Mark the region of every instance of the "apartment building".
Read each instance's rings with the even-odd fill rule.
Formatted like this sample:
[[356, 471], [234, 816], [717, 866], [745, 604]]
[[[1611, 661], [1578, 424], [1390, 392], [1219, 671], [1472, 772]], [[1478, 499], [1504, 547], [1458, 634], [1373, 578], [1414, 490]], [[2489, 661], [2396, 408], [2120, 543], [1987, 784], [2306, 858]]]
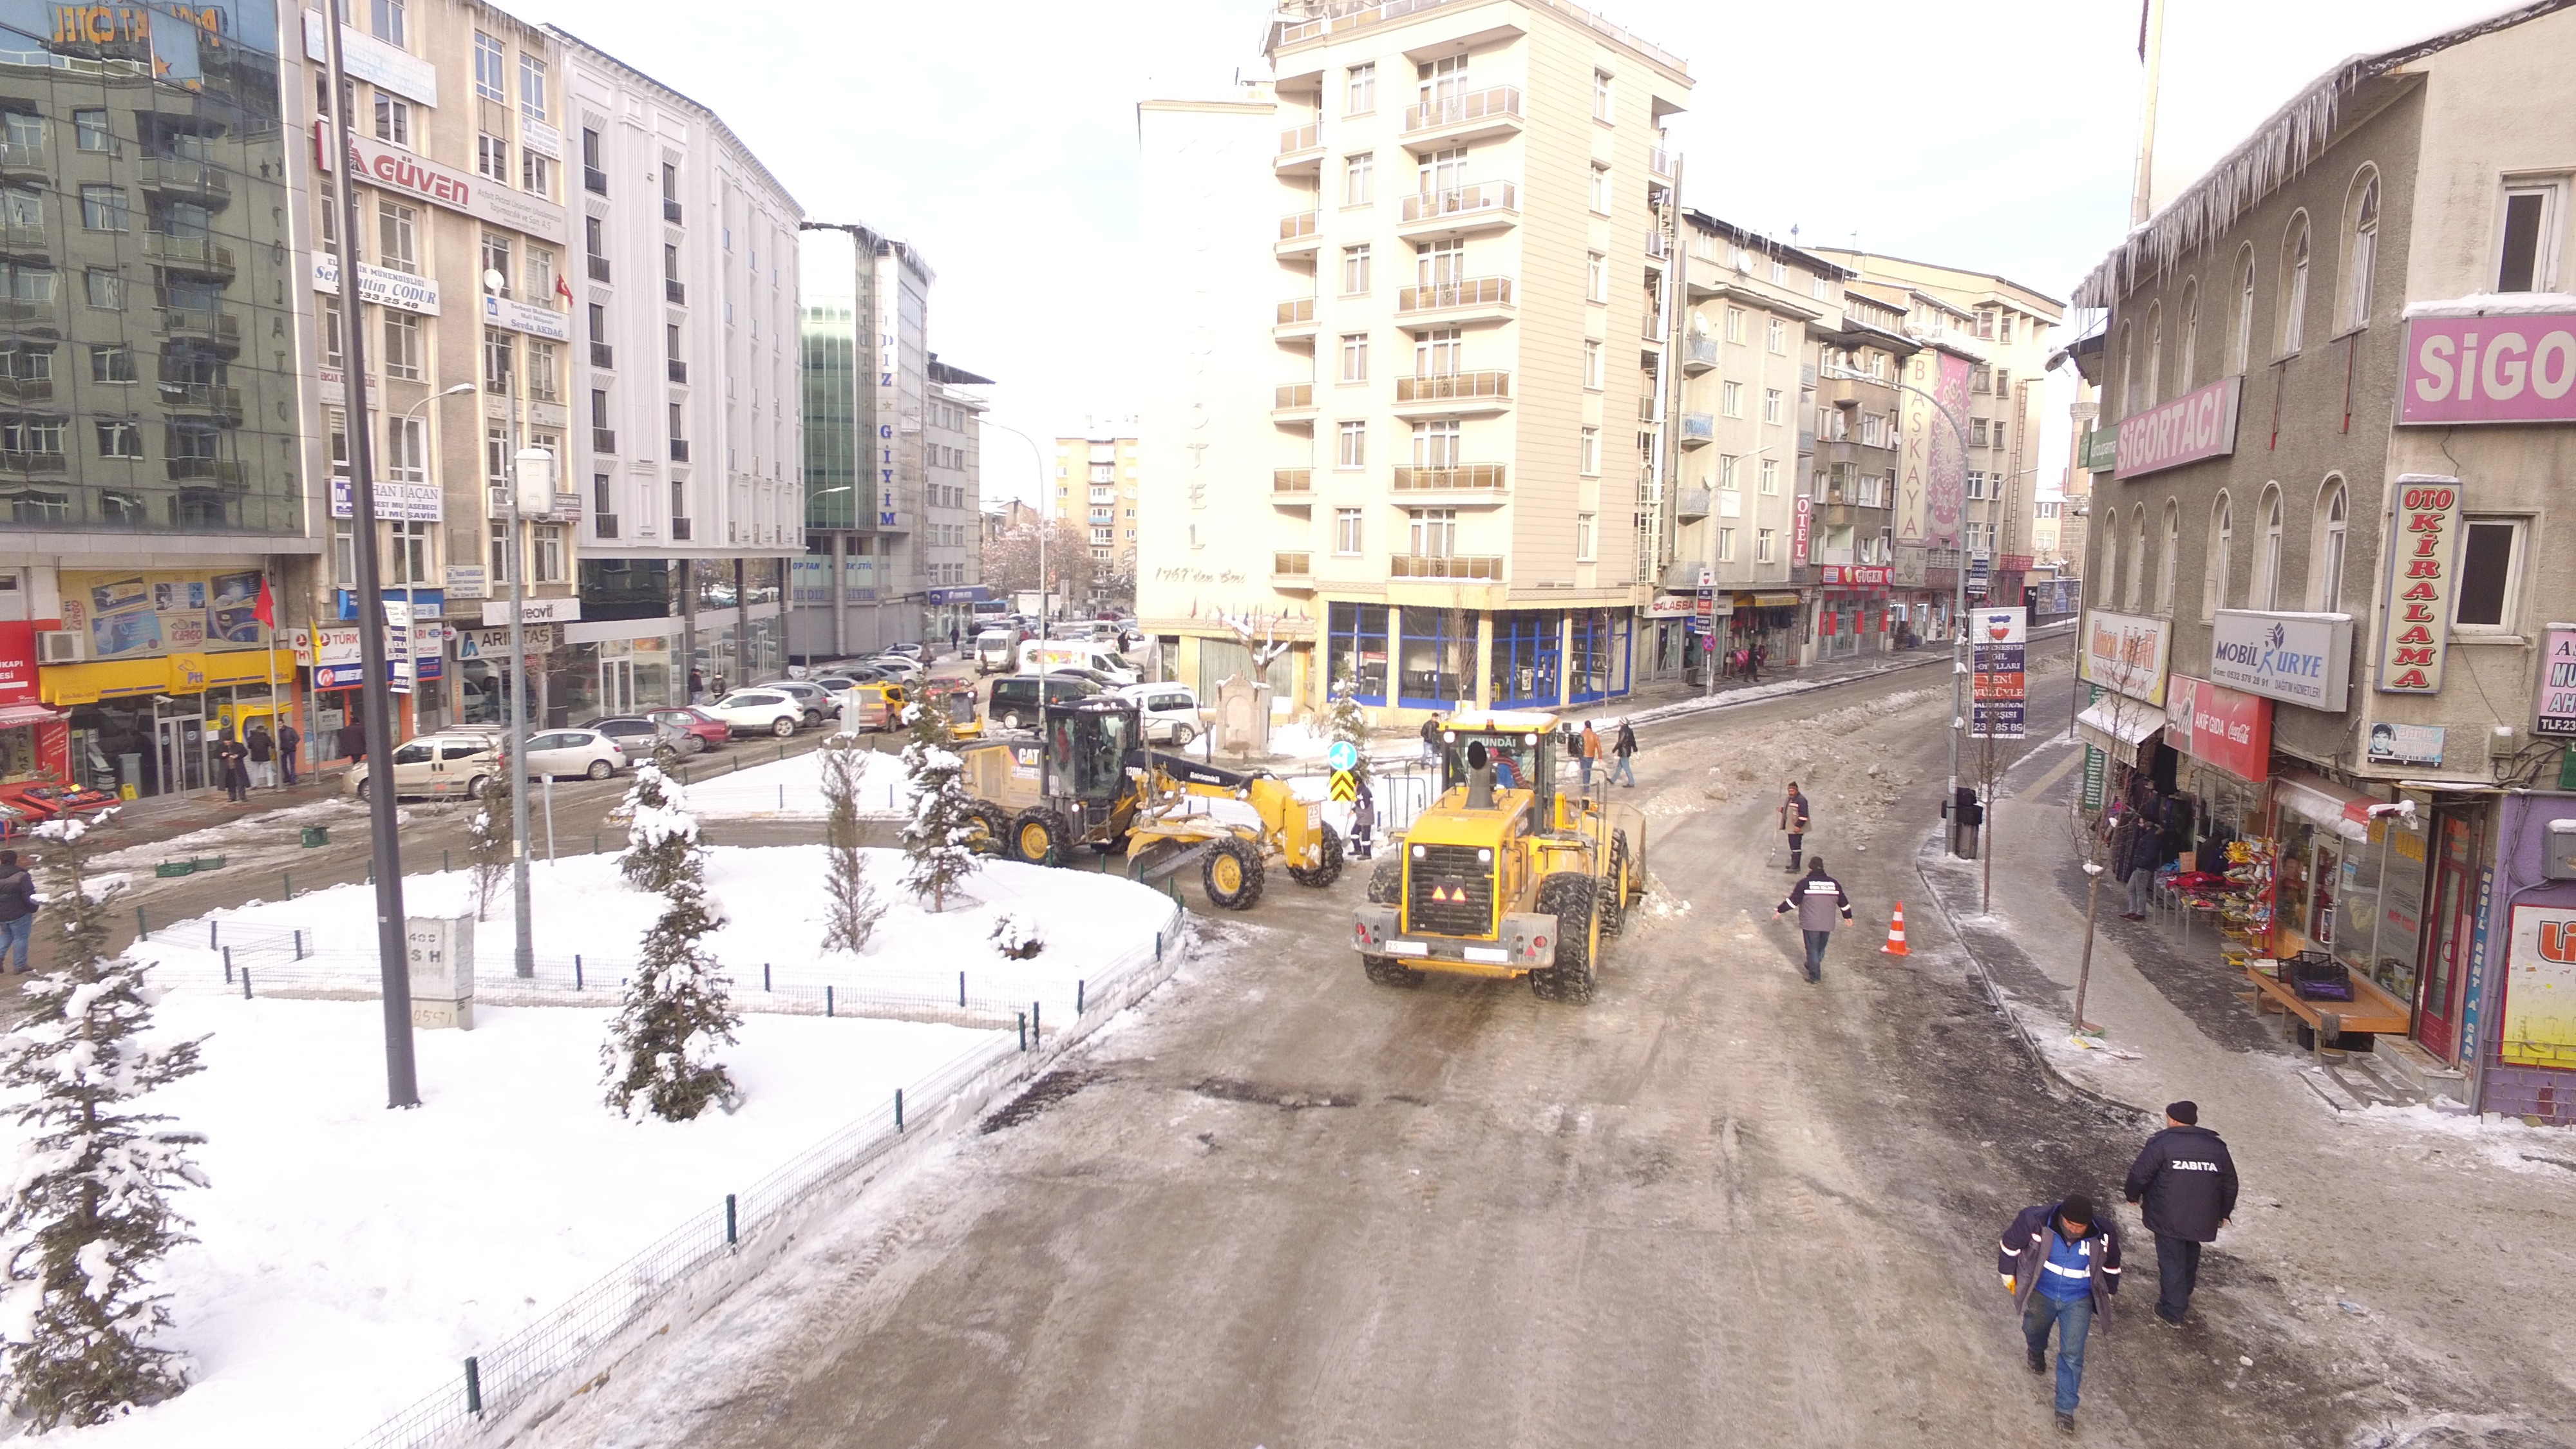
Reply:
[[930, 606], [923, 568], [929, 489], [927, 416], [932, 386], [926, 312], [934, 273], [913, 247], [858, 224], [807, 222], [801, 234], [801, 354], [804, 384], [804, 552], [792, 565], [788, 652], [799, 660], [826, 660], [872, 653], [892, 643], [925, 640]]
[[[579, 269], [559, 300], [579, 307], [571, 396], [548, 400], [547, 418], [577, 414], [563, 430], [564, 492], [581, 522], [576, 574], [581, 617], [564, 623], [548, 722], [686, 700], [693, 671], [707, 688], [774, 677], [785, 662], [783, 595], [787, 560], [803, 553], [798, 203], [713, 111], [562, 30], [548, 29], [564, 74], [562, 175]], [[489, 314], [511, 316], [535, 298], [513, 294], [486, 303]], [[478, 103], [495, 105], [478, 75]], [[555, 298], [544, 298], [545, 320], [556, 319]]]
[[[1307, 0], [1282, 7], [1264, 46], [1274, 77], [1237, 100], [1141, 105], [1148, 296], [1145, 409], [1140, 421], [1139, 616], [1201, 692], [1250, 668], [1252, 647], [1287, 641], [1268, 678], [1280, 707], [1320, 707], [1333, 688], [1392, 715], [1476, 705], [1564, 705], [1624, 694], [1661, 551], [1660, 473], [1626, 451], [1659, 417], [1675, 198], [1662, 127], [1692, 85], [1682, 60], [1563, 0], [1442, 0], [1393, 6]], [[1221, 319], [1271, 317], [1268, 331]]]
[[2092, 714], [2087, 737], [2160, 790], [2192, 798], [2203, 818], [2276, 847], [2275, 951], [2323, 951], [2398, 1005], [2421, 1057], [2383, 1033], [2379, 1052], [2481, 1110], [2566, 1121], [2576, 1114], [2576, 1057], [2554, 944], [2576, 915], [2557, 826], [2576, 817], [2576, 704], [2565, 685], [2576, 634], [2576, 574], [2547, 540], [2576, 449], [2576, 228], [2569, 205], [2576, 122], [2560, 99], [2576, 50], [2576, 10], [2540, 5], [2335, 67], [2120, 245], [2075, 292], [2077, 306], [2107, 309], [2101, 348], [2075, 354], [2098, 383], [2117, 458], [2093, 477], [2088, 634], [2135, 643], [2088, 674], [2148, 708], [2144, 732]]
[[295, 624], [307, 624], [326, 500], [297, 425], [310, 284], [301, 203], [287, 180], [304, 145], [284, 120], [303, 81], [272, 6], [218, 2], [179, 11], [79, 11], [85, 25], [30, 6], [0, 16], [0, 520], [0, 804], [57, 783], [133, 798], [206, 787], [214, 733], [297, 707], [296, 658], [253, 613], [264, 579]]
[[1053, 518], [1081, 520], [1089, 539], [1097, 595], [1132, 599], [1138, 554], [1139, 470], [1140, 447], [1137, 437], [1059, 437], [1054, 440], [1055, 465]]
[[971, 604], [989, 596], [982, 579], [980, 523], [981, 432], [988, 401], [977, 389], [994, 385], [992, 380], [944, 362], [934, 352], [929, 357], [925, 415], [925, 499], [921, 549], [926, 639], [963, 647], [974, 633]]

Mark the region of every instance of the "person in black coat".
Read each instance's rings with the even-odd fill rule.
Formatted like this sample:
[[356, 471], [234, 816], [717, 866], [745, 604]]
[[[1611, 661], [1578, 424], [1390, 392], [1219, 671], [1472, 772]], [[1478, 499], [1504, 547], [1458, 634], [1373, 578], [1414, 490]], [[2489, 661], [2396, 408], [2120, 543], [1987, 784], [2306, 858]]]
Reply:
[[2227, 1146], [2215, 1132], [2198, 1126], [2196, 1103], [2186, 1100], [2168, 1105], [2165, 1129], [2150, 1137], [2127, 1175], [2123, 1193], [2129, 1202], [2141, 1204], [2143, 1221], [2156, 1242], [2160, 1293], [2156, 1313], [2166, 1323], [2179, 1326], [2195, 1286], [2201, 1250], [2230, 1221], [2239, 1191], [2239, 1178]]

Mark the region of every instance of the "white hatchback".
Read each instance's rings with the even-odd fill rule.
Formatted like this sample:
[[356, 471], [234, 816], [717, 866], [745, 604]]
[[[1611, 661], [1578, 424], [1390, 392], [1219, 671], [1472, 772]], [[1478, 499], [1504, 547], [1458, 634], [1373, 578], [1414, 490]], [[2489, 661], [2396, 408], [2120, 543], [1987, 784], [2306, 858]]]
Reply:
[[606, 780], [629, 764], [624, 751], [613, 737], [594, 729], [561, 729], [536, 732], [528, 742], [527, 773], [530, 779], [582, 776], [595, 780]]
[[1142, 728], [1148, 742], [1186, 747], [1206, 728], [1193, 689], [1177, 683], [1130, 684], [1115, 691], [1118, 695], [1135, 701], [1142, 717]]

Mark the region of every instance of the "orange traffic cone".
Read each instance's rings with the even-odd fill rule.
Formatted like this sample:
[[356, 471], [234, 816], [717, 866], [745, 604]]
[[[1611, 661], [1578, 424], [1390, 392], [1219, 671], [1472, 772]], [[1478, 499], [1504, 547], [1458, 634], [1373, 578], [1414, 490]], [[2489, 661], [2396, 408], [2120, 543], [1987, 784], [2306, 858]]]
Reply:
[[1906, 942], [1903, 908], [1901, 902], [1895, 904], [1886, 944], [1882, 948], [1882, 954], [1903, 957], [1911, 954]]

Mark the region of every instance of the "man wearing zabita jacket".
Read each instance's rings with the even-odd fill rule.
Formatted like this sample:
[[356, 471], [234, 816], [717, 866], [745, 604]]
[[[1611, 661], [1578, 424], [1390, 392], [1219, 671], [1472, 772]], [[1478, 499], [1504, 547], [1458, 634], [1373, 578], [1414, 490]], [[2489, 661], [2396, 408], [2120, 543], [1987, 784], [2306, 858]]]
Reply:
[[2228, 1148], [2216, 1133], [2199, 1125], [2197, 1104], [2186, 1099], [2167, 1106], [2167, 1127], [2150, 1138], [2129, 1171], [2123, 1190], [2128, 1201], [2141, 1204], [2143, 1221], [2156, 1243], [2159, 1284], [2158, 1317], [2179, 1327], [2195, 1285], [2201, 1250], [2232, 1217], [2240, 1182]]
[[2087, 1339], [2097, 1317], [2108, 1331], [2112, 1296], [2117, 1293], [2121, 1263], [2116, 1231], [2085, 1195], [2075, 1193], [2054, 1204], [2042, 1204], [2021, 1210], [2002, 1236], [1997, 1266], [2005, 1289], [2020, 1310], [2030, 1370], [2047, 1373], [2046, 1346], [2052, 1325], [2059, 1338], [2054, 1404], [2057, 1427], [2073, 1431]]

